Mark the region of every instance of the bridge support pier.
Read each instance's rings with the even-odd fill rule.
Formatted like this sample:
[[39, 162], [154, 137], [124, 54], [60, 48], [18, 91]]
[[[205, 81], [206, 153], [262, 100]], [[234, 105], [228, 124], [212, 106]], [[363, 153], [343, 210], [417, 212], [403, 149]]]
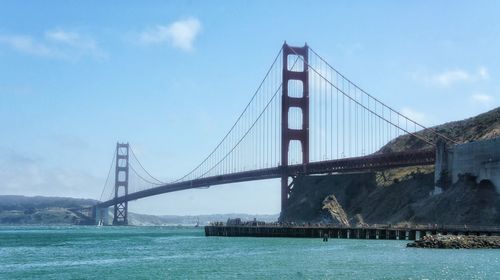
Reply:
[[[303, 172], [306, 172], [306, 167], [309, 162], [309, 93], [308, 50], [307, 44], [303, 47], [293, 47], [284, 43], [283, 48], [283, 61], [282, 84], [281, 140], [281, 212], [285, 210], [288, 204], [288, 199], [290, 194], [291, 186], [288, 181], [290, 175], [288, 169], [288, 154], [291, 141], [300, 141], [302, 152], [302, 161], [304, 168]], [[297, 108], [301, 110], [302, 114], [302, 127], [299, 129], [293, 129], [289, 127], [289, 114], [290, 108]], [[289, 95], [289, 81], [300, 81], [302, 85], [302, 93], [301, 97], [293, 96]], [[295, 64], [289, 65], [289, 55], [302, 56], [293, 63]], [[302, 71], [294, 71], [293, 66], [297, 63], [302, 63]]]
[[448, 152], [447, 148], [446, 143], [443, 139], [438, 139], [436, 146], [435, 167], [435, 176], [434, 174], [435, 182], [435, 188], [434, 193], [437, 194], [441, 193], [443, 189], [447, 188], [450, 185], [451, 181], [450, 175], [448, 171]]
[[[115, 193], [114, 198], [116, 199], [119, 197], [128, 195], [129, 164], [129, 143], [117, 143], [116, 150], [116, 157], [115, 180]], [[114, 210], [113, 225], [128, 225], [128, 201], [124, 201], [114, 205]]]

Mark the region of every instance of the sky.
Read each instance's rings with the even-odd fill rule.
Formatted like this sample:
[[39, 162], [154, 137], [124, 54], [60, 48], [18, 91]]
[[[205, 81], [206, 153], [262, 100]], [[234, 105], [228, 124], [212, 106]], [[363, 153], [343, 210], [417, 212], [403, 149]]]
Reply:
[[[180, 177], [205, 157], [229, 129], [252, 95], [284, 41], [301, 46], [306, 42], [340, 71], [368, 92], [409, 117], [428, 126], [471, 117], [500, 105], [500, 22], [498, 18], [500, 2], [494, 1], [350, 1], [46, 1], [0, 1], [0, 194], [67, 196], [99, 199], [117, 141], [129, 142], [149, 172], [164, 180]], [[227, 213], [274, 214], [280, 210], [279, 180], [269, 180], [170, 193], [131, 202], [128, 210], [141, 213], [189, 215]]]

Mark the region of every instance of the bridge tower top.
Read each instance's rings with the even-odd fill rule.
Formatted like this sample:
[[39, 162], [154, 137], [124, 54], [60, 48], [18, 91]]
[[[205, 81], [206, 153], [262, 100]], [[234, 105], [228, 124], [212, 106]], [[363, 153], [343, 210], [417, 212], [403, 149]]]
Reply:
[[[289, 171], [288, 172], [289, 158], [289, 149], [291, 141], [299, 141], [301, 146], [302, 158], [302, 163], [304, 167], [304, 173], [309, 160], [309, 83], [308, 60], [308, 47], [306, 43], [303, 47], [294, 47], [290, 46], [285, 42], [283, 46], [282, 99], [281, 117], [282, 121], [281, 126], [281, 166], [282, 170], [281, 183], [281, 210], [285, 209], [287, 205], [291, 187], [288, 183]], [[289, 123], [289, 115], [291, 107], [301, 110], [302, 120], [302, 124], [300, 128], [290, 128]], [[289, 81], [296, 81], [300, 83], [298, 95], [291, 96], [289, 89]], [[301, 56], [301, 59], [290, 60], [289, 56]], [[301, 65], [296, 65], [298, 61]]]

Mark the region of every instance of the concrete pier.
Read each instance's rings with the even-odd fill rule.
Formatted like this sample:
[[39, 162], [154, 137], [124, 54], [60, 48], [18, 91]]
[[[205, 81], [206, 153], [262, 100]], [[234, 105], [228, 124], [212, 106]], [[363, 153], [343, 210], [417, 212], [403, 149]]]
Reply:
[[432, 234], [452, 235], [493, 235], [500, 236], [500, 227], [475, 227], [453, 226], [432, 227], [418, 226], [407, 228], [398, 228], [388, 226], [360, 227], [340, 227], [324, 225], [312, 226], [293, 226], [269, 224], [256, 226], [244, 225], [224, 225], [221, 223], [205, 226], [205, 236], [212, 236], [243, 237], [283, 237], [306, 238], [323, 238], [326, 234], [329, 238], [356, 239], [370, 239], [393, 240], [419, 240], [424, 236]]
[[471, 142], [457, 145], [447, 148], [443, 141], [439, 141], [436, 150], [435, 175], [435, 183], [438, 188], [446, 187], [446, 185], [456, 183], [462, 174], [468, 174], [476, 177], [476, 183], [481, 184], [485, 184], [492, 183], [496, 190], [500, 195], [500, 137], [491, 139]]

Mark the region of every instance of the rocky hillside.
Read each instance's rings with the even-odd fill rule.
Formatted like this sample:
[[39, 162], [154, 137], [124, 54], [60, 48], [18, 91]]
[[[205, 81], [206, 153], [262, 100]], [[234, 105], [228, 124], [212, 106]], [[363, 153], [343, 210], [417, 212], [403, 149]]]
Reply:
[[[500, 107], [474, 117], [459, 121], [455, 121], [432, 127], [426, 130], [416, 133], [427, 139], [432, 139], [434, 144], [437, 140], [434, 133], [431, 131], [435, 131], [459, 143], [464, 143], [477, 140], [482, 140], [494, 138], [500, 136]], [[423, 149], [430, 147], [425, 142], [413, 136], [407, 135], [398, 137], [383, 147], [379, 152], [383, 153]]]
[[[434, 189], [434, 174], [433, 166], [394, 169], [380, 172], [298, 177], [291, 193], [289, 206], [279, 218], [284, 221], [337, 223], [347, 225], [383, 223], [396, 224], [398, 223], [500, 225], [500, 195], [496, 193], [493, 185], [478, 185], [472, 177], [464, 175], [456, 184], [438, 195], [431, 195]], [[461, 121], [452, 122], [437, 126], [433, 129], [459, 142], [466, 142], [500, 137], [500, 107], [483, 114]], [[388, 152], [424, 149], [430, 147], [422, 141], [410, 136], [401, 136], [384, 146], [379, 152]], [[430, 131], [423, 131], [419, 134], [430, 136]]]
[[396, 224], [411, 223], [415, 224], [500, 225], [500, 195], [496, 193], [493, 185], [479, 185], [475, 183], [475, 178], [464, 176], [455, 184], [439, 195], [430, 195], [434, 189], [434, 182], [433, 173], [423, 169], [416, 171], [410, 168], [391, 170], [384, 175], [380, 173], [362, 173], [335, 175], [298, 177], [291, 194], [289, 207], [282, 213], [281, 220], [286, 221], [322, 223], [331, 223], [344, 225], [381, 224]]

